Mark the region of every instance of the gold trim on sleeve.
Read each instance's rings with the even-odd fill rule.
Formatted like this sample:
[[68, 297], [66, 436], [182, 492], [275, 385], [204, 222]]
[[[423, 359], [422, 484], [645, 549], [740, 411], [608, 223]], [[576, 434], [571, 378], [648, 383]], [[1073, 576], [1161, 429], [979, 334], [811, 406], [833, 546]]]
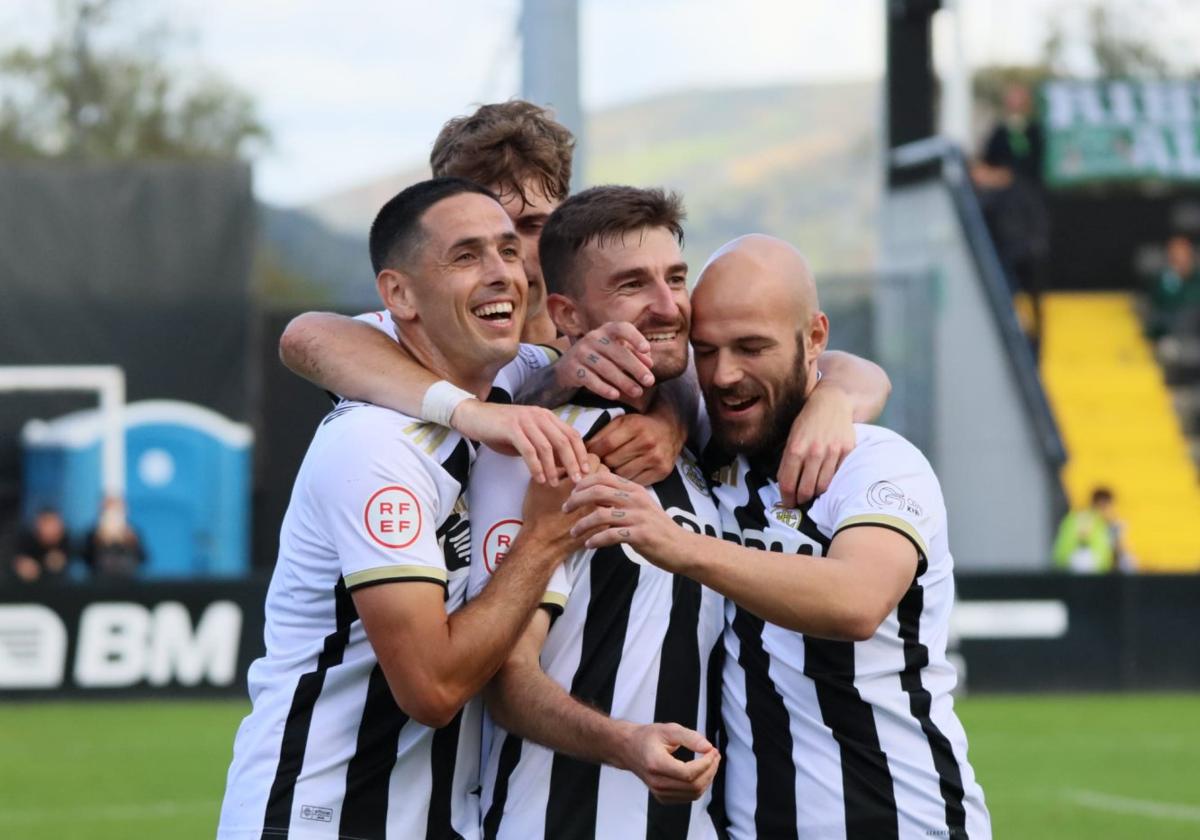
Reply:
[[363, 585], [390, 581], [413, 580], [425, 580], [446, 584], [449, 578], [445, 569], [431, 566], [409, 565], [394, 565], [372, 568], [355, 572], [345, 576], [346, 588], [351, 589]]
[[557, 592], [548, 591], [543, 594], [540, 604], [543, 606], [553, 606], [564, 610], [568, 600], [568, 596]]
[[870, 513], [852, 516], [842, 521], [834, 530], [834, 536], [841, 531], [851, 527], [876, 525], [893, 529], [899, 531], [910, 539], [925, 558], [929, 558], [929, 552], [924, 540], [920, 534], [912, 524], [901, 518], [882, 513], [878, 514]]

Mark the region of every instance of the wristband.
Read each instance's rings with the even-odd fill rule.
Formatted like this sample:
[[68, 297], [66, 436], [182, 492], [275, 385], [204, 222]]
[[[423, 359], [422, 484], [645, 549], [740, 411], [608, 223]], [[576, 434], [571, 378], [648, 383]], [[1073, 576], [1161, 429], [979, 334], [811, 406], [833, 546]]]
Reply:
[[460, 388], [445, 380], [439, 380], [428, 388], [423, 398], [421, 410], [421, 418], [425, 421], [449, 427], [452, 414], [459, 404], [468, 399], [473, 399], [474, 395]]

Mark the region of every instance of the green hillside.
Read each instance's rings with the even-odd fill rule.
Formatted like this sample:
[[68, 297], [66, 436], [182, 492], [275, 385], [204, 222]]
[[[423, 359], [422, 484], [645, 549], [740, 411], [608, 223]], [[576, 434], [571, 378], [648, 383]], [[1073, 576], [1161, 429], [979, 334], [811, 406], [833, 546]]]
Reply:
[[590, 184], [618, 182], [668, 186], [683, 193], [689, 213], [687, 253], [690, 263], [698, 268], [715, 248], [736, 234], [758, 231], [781, 235], [805, 249], [818, 272], [849, 272], [869, 269], [875, 256], [875, 222], [881, 178], [878, 162], [877, 87], [870, 82], [679, 93], [597, 113], [588, 123], [587, 173]]
[[[696, 272], [713, 250], [733, 236], [754, 231], [773, 233], [793, 241], [808, 254], [819, 274], [862, 272], [873, 266], [876, 244], [876, 218], [882, 177], [879, 165], [879, 88], [872, 82], [679, 92], [604, 110], [588, 118], [585, 170], [588, 184], [623, 183], [666, 186], [682, 192], [688, 211], [686, 254]], [[402, 187], [428, 175], [424, 165], [415, 166], [344, 190], [302, 209], [321, 225], [301, 226], [280, 214], [267, 230], [286, 267], [310, 266], [318, 285], [329, 285], [333, 301], [356, 299], [359, 285], [346, 279], [360, 276], [364, 262], [346, 242], [357, 241], [365, 251], [365, 233], [380, 204]], [[347, 266], [340, 271], [330, 262], [347, 253]], [[338, 239], [325, 247], [321, 226]], [[302, 230], [304, 236], [283, 236], [290, 230]]]

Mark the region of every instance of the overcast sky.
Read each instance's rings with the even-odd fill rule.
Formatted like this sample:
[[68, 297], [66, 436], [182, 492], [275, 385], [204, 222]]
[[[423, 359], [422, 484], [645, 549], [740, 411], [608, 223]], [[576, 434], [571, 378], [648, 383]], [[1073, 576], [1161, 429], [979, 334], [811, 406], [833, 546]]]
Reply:
[[[170, 9], [169, 25], [180, 34], [176, 54], [212, 69], [255, 95], [275, 143], [255, 164], [255, 185], [261, 199], [282, 204], [301, 203], [423, 160], [442, 121], [477, 104], [519, 94], [518, 0], [170, 0], [129, 0], [121, 22], [130, 31], [139, 31]], [[884, 59], [884, 0], [581, 0], [582, 97], [586, 110], [685, 88], [881, 77]], [[976, 64], [1033, 59], [1044, 36], [1047, 14], [1069, 15], [1083, 0], [961, 0], [968, 57]], [[0, 0], [0, 43], [42, 43], [48, 35], [55, 3], [48, 0]], [[1200, 44], [1200, 21], [1193, 0], [1149, 0], [1193, 9], [1162, 24], [1177, 38], [1184, 32]], [[939, 59], [949, 59], [949, 18], [938, 22]], [[1127, 7], [1147, 0], [1123, 0]]]

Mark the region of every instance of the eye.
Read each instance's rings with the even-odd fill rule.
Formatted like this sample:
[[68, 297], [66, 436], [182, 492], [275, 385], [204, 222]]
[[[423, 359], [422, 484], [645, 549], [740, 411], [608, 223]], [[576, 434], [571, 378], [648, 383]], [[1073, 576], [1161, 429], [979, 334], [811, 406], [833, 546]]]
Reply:
[[686, 287], [686, 275], [674, 275], [668, 278], [668, 284], [674, 288]]
[[460, 264], [467, 264], [475, 260], [476, 255], [472, 252], [463, 252], [459, 254], [454, 258], [453, 262]]
[[711, 355], [715, 352], [715, 348], [707, 345], [697, 345], [693, 344], [693, 354], [697, 357], [706, 357]]
[[516, 259], [521, 257], [519, 249], [514, 246], [506, 246], [500, 250], [503, 257]]
[[531, 220], [527, 221], [523, 220], [517, 225], [520, 232], [528, 234], [535, 234], [540, 232], [544, 226], [544, 220]]
[[631, 292], [639, 290], [645, 285], [643, 280], [639, 279], [631, 279], [620, 284], [618, 288], [621, 291], [626, 291]]

